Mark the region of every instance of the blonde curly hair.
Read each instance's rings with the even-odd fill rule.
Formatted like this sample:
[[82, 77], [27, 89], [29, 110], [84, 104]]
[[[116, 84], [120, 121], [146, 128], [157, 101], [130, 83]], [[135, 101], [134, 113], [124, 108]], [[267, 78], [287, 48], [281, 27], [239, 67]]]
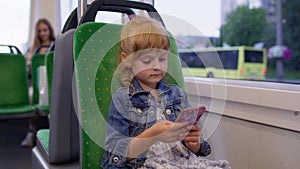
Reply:
[[[170, 42], [167, 30], [164, 27], [161, 23], [151, 18], [146, 17], [142, 16], [137, 16], [126, 24], [123, 28], [121, 32], [121, 43], [119, 59], [118, 58], [119, 66], [119, 74], [120, 72], [119, 81], [122, 86], [130, 86], [134, 75], [131, 69], [133, 61], [139, 57], [137, 53], [138, 51], [153, 48], [157, 49], [170, 50]], [[123, 54], [126, 54], [125, 58]]]

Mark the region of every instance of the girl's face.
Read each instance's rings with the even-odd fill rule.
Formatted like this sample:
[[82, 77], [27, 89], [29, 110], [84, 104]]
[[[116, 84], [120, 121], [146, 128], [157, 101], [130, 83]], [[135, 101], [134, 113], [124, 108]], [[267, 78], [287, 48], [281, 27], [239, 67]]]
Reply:
[[38, 26], [38, 36], [39, 38], [42, 42], [50, 40], [49, 39], [50, 35], [50, 31], [47, 25], [43, 23], [40, 23]]
[[144, 90], [148, 90], [155, 89], [158, 82], [163, 78], [168, 67], [168, 51], [160, 49], [145, 49], [147, 50], [142, 50], [135, 53], [138, 57], [133, 61], [132, 70], [136, 79], [139, 81], [142, 86]]

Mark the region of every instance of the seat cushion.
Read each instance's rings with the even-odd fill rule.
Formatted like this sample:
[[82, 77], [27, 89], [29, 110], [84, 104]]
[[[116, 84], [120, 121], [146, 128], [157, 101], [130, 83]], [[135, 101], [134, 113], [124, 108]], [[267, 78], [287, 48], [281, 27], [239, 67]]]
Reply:
[[16, 114], [29, 112], [33, 112], [35, 109], [35, 107], [31, 105], [14, 105], [16, 106], [10, 105], [12, 106], [1, 106], [0, 109], [0, 114]]
[[40, 129], [42, 130], [38, 130], [37, 134], [37, 138], [47, 152], [48, 152], [49, 148], [49, 129]]

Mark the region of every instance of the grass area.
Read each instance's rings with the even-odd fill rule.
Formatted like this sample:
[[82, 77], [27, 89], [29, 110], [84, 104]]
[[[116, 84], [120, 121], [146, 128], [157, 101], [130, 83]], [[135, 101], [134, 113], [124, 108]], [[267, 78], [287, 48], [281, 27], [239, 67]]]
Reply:
[[[284, 79], [295, 80], [300, 80], [300, 71], [298, 70], [299, 71], [295, 70], [284, 70]], [[275, 78], [273, 79], [277, 78], [276, 74], [276, 70], [274, 69], [268, 69], [267, 71], [266, 78]]]

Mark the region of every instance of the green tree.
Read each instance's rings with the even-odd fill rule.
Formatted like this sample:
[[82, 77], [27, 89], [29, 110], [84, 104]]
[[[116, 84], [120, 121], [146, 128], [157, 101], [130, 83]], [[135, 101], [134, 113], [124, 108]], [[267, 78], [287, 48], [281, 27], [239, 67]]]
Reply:
[[283, 44], [289, 47], [291, 50], [292, 58], [285, 62], [285, 66], [287, 69], [294, 70], [300, 70], [300, 18], [300, 2], [299, 0], [293, 1], [286, 0], [282, 1], [282, 9], [283, 21], [282, 19], [283, 27]]
[[[287, 71], [292, 70], [300, 70], [300, 31], [300, 1], [295, 1], [283, 0], [282, 3], [282, 13], [283, 35], [283, 44], [291, 49], [291, 59], [287, 60], [284, 61], [284, 66]], [[266, 49], [267, 48], [276, 45], [276, 27], [275, 23], [270, 23], [265, 30], [264, 39]], [[269, 60], [268, 63], [268, 67], [272, 69], [275, 69], [276, 65], [275, 67], [276, 61], [274, 60]]]
[[226, 24], [221, 26], [221, 40], [233, 46], [237, 46], [241, 45], [252, 46], [256, 43], [262, 41], [263, 41], [264, 29], [265, 29], [267, 25], [267, 21], [265, 15], [265, 10], [262, 8], [250, 8], [247, 6], [241, 6], [227, 15], [226, 19], [227, 23]]

